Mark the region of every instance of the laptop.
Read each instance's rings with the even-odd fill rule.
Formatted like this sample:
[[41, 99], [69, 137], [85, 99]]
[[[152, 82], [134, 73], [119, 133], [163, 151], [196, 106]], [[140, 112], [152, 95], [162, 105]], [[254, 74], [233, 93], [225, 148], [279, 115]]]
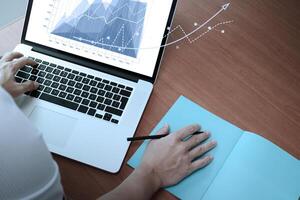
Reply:
[[19, 106], [41, 133], [50, 151], [63, 156], [109, 172], [114, 173], [119, 171], [130, 144], [126, 139], [133, 136], [137, 127], [152, 91], [157, 76], [177, 2], [176, 0], [65, 0], [29, 0], [21, 42], [14, 50], [22, 53], [39, 64], [35, 67], [25, 66], [17, 72], [15, 79], [19, 83], [31, 80], [40, 83], [38, 90], [26, 94], [17, 99]]

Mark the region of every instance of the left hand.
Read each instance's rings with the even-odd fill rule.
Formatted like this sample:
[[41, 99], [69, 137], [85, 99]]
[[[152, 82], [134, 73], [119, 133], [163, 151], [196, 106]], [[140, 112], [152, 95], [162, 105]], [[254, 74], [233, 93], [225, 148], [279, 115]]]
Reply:
[[39, 86], [40, 85], [36, 82], [31, 81], [27, 81], [23, 83], [17, 83], [15, 80], [14, 76], [18, 70], [25, 66], [26, 65], [35, 66], [38, 64], [37, 63], [30, 59], [25, 57], [20, 53], [16, 52], [12, 52], [5, 55], [3, 57], [0, 61], [0, 73], [2, 74], [2, 78], [0, 75], [0, 83], [2, 83], [3, 88], [4, 88], [14, 97], [16, 97], [26, 92], [36, 90]]

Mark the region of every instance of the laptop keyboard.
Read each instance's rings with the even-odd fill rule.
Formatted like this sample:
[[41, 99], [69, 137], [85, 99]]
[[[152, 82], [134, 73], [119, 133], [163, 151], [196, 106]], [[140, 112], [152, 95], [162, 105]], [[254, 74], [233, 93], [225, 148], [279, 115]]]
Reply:
[[25, 93], [26, 95], [43, 100], [71, 109], [91, 116], [118, 124], [121, 117], [124, 111], [129, 98], [133, 90], [133, 88], [104, 79], [97, 77], [68, 68], [35, 58], [29, 57], [39, 64], [35, 69], [27, 65], [18, 71], [15, 77], [16, 81], [20, 83], [28, 80], [37, 81], [40, 85], [36, 91]]

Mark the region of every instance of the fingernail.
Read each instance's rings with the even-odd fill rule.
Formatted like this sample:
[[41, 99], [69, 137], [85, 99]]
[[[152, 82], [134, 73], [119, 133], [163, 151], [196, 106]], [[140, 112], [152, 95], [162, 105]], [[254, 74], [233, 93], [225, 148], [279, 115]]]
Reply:
[[38, 88], [39, 87], [39, 83], [35, 82], [34, 83], [35, 88]]
[[210, 144], [216, 145], [217, 143], [218, 142], [214, 140], [210, 142], [212, 143]]
[[208, 135], [206, 136], [211, 136], [211, 133], [208, 131], [204, 132]]

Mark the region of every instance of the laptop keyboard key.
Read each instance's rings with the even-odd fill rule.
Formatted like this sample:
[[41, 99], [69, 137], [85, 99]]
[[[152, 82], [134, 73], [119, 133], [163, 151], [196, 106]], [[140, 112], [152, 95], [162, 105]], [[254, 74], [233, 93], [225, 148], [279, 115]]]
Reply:
[[97, 95], [104, 96], [105, 92], [104, 90], [99, 90], [98, 93], [99, 94]]
[[94, 116], [100, 119], [104, 118], [103, 117], [103, 115], [99, 114], [97, 114]]
[[114, 101], [113, 100], [112, 106], [116, 108], [118, 108], [120, 106], [120, 102]]
[[89, 105], [90, 101], [87, 99], [83, 99], [82, 104], [87, 105]]
[[49, 73], [51, 73], [54, 69], [51, 67], [47, 67], [45, 71]]
[[68, 87], [62, 84], [61, 85], [60, 83], [59, 90], [64, 91], [66, 91], [64, 90]]
[[115, 86], [112, 90], [113, 93], [119, 93], [120, 89], [116, 87]]
[[38, 75], [40, 77], [45, 77], [46, 76], [46, 72], [42, 71], [40, 71]]
[[121, 102], [120, 109], [122, 109], [122, 111], [125, 107], [128, 101], [128, 98], [124, 97], [121, 98]]
[[69, 87], [68, 87], [66, 91], [66, 92], [71, 93], [73, 93], [74, 89], [75, 88]]
[[69, 79], [73, 80], [75, 76], [75, 75], [70, 73], [67, 77]]
[[74, 94], [78, 96], [81, 94], [81, 90], [77, 89], [75, 89]]
[[83, 91], [81, 95], [81, 97], [86, 98], [89, 96], [89, 93]]
[[85, 78], [81, 81], [83, 82], [81, 83], [88, 84], [90, 80], [88, 78]]
[[93, 116], [95, 115], [96, 111], [96, 109], [90, 108], [87, 114]]
[[60, 76], [65, 77], [69, 74], [68, 73], [64, 71], [61, 71]]
[[40, 99], [56, 104], [61, 106], [69, 108], [75, 110], [78, 108], [79, 104], [72, 102], [56, 97], [43, 93], [40, 97]]
[[126, 87], [126, 90], [131, 91], [133, 91], [133, 88], [129, 87]]
[[123, 111], [120, 110], [109, 106], [106, 106], [105, 111], [112, 114], [119, 116], [121, 116], [123, 112]]
[[102, 110], [103, 111], [105, 107], [106, 106], [102, 104], [98, 104], [97, 110], [98, 108], [98, 110]]
[[40, 70], [45, 70], [46, 68], [46, 66], [41, 64], [36, 68]]
[[30, 94], [30, 96], [37, 98], [38, 98], [41, 93], [40, 91], [34, 90], [36, 91], [32, 91]]
[[28, 66], [25, 66], [19, 70], [29, 73], [31, 72], [32, 68]]
[[46, 61], [43, 61], [42, 64], [47, 65], [51, 64], [50, 63]]
[[119, 101], [121, 97], [120, 95], [115, 94], [113, 97], [114, 100]]
[[53, 81], [58, 82], [59, 82], [61, 78], [58, 76], [54, 76]]
[[66, 92], [60, 92], [59, 97], [64, 98], [68, 95], [67, 94]]
[[51, 84], [51, 87], [56, 89], [57, 87], [58, 89], [59, 83], [55, 82], [54, 82]]
[[91, 100], [95, 100], [97, 96], [93, 94], [90, 94], [89, 99]]
[[93, 80], [91, 80], [89, 85], [92, 86], [96, 86], [97, 84], [97, 82]]
[[81, 103], [82, 99], [81, 97], [75, 97], [74, 101], [77, 103]]
[[104, 120], [109, 121], [111, 120], [112, 116], [111, 114], [106, 113], [103, 118]]
[[119, 123], [119, 121], [115, 119], [111, 119], [111, 122], [117, 124]]
[[76, 76], [75, 79], [75, 81], [79, 81], [78, 82], [82, 80], [82, 77], [80, 76]]
[[43, 92], [50, 93], [52, 89], [50, 87], [47, 87], [43, 90], [45, 91]]
[[66, 99], [71, 101], [76, 97], [74, 95], [70, 94], [68, 94]]
[[46, 79], [47, 79], [51, 80], [54, 76], [55, 75], [49, 73], [46, 75]]
[[88, 111], [88, 107], [81, 105], [80, 105], [78, 109], [79, 112], [86, 113]]
[[101, 89], [103, 89], [105, 85], [104, 83], [98, 83], [97, 87]]
[[34, 81], [38, 78], [36, 77], [38, 76], [32, 75], [29, 77], [29, 80]]
[[55, 89], [53, 89], [51, 93], [52, 95], [57, 96], [59, 93], [59, 91]]
[[104, 89], [104, 90], [109, 91], [113, 90], [112, 89], [112, 86], [108, 85], [106, 85]]
[[64, 70], [68, 72], [69, 72], [73, 71], [69, 68], [65, 68]]
[[125, 90], [121, 90], [120, 93], [122, 95], [128, 97], [131, 95], [131, 92]]
[[30, 75], [24, 72], [20, 71], [17, 73], [17, 76], [22, 78], [27, 79], [31, 76]]
[[94, 87], [93, 86], [90, 90], [90, 92], [96, 94], [98, 91], [98, 89]]
[[79, 89], [81, 89], [83, 86], [83, 84], [81, 83], [76, 83], [75, 87]]
[[37, 75], [39, 72], [40, 71], [36, 69], [32, 69], [31, 74], [33, 75]]
[[90, 107], [95, 108], [97, 107], [97, 103], [93, 101], [91, 101], [89, 105]]
[[106, 84], [109, 84], [109, 81], [105, 79], [103, 79], [102, 82]]
[[68, 81], [68, 79], [64, 78], [62, 78], [60, 82], [61, 83], [66, 84]]
[[105, 94], [105, 97], [110, 98], [112, 98], [113, 94], [114, 93], [108, 92]]
[[22, 83], [23, 79], [19, 78], [20, 77], [15, 77], [15, 81], [18, 83]]
[[113, 100], [107, 99], [105, 99], [104, 104], [109, 105], [111, 105], [112, 101]]
[[97, 102], [102, 103], [104, 102], [104, 97], [98, 96], [97, 98]]

